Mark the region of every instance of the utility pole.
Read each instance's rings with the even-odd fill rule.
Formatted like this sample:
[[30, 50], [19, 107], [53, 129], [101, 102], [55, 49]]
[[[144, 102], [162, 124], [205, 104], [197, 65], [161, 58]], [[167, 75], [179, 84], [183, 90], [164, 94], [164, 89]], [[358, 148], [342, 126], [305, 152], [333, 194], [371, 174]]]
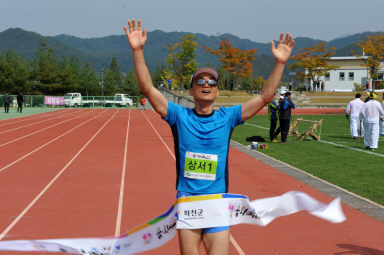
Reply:
[[101, 80], [100, 84], [102, 89], [102, 98], [104, 95], [103, 91], [104, 89], [104, 69], [105, 68], [101, 69]]

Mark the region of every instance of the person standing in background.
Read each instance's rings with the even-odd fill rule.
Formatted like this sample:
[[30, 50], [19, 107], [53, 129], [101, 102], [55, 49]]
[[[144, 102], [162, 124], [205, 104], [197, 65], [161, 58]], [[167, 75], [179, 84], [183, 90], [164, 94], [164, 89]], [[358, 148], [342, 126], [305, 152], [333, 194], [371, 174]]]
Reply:
[[145, 106], [146, 100], [147, 99], [143, 98], [141, 100], [140, 98], [140, 103], [142, 107], [142, 110], [145, 110]]
[[309, 92], [309, 89], [310, 85], [308, 81], [306, 81], [305, 86], [305, 91], [308, 92]]
[[360, 114], [360, 119], [364, 119], [364, 127], [365, 131], [364, 136], [364, 142], [366, 149], [371, 150], [375, 150], [378, 148], [379, 132], [379, 119], [384, 120], [384, 111], [380, 103], [375, 100], [377, 95], [371, 91], [369, 96], [370, 100], [363, 105]]
[[354, 140], [358, 137], [362, 137], [364, 132], [362, 121], [359, 116], [360, 115], [360, 111], [362, 107], [364, 104], [361, 100], [361, 94], [357, 93], [354, 100], [350, 101], [347, 106], [346, 111], [347, 118], [349, 119], [350, 125], [351, 134]]
[[276, 127], [278, 119], [278, 111], [279, 107], [277, 103], [275, 102], [276, 96], [275, 94], [273, 98], [271, 101], [268, 105], [268, 114], [270, 121], [270, 128], [269, 133], [271, 142], [277, 142], [276, 138], [280, 132], [280, 127], [276, 129]]
[[[384, 136], [384, 120], [381, 120], [381, 125], [380, 136]], [[384, 92], [382, 96], [383, 100], [382, 104], [382, 108], [384, 111]]]
[[279, 103], [279, 116], [281, 132], [281, 143], [285, 144], [286, 142], [289, 130], [291, 117], [291, 109], [295, 109], [296, 108], [295, 104], [291, 101], [291, 93], [286, 91], [284, 99], [280, 100]]
[[17, 112], [23, 113], [22, 112], [23, 104], [24, 100], [22, 92], [19, 92], [18, 96], [17, 97], [17, 101], [18, 105]]
[[11, 101], [11, 99], [8, 93], [7, 92], [4, 96], [4, 104], [5, 112], [3, 113], [9, 113], [9, 108]]

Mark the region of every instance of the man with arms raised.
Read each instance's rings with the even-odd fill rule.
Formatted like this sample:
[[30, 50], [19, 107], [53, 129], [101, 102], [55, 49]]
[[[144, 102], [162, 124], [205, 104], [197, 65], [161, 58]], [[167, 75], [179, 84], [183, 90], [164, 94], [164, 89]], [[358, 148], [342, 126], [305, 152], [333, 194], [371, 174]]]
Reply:
[[[144, 59], [143, 48], [147, 38], [146, 30], [142, 28], [141, 20], [138, 20], [138, 25], [133, 19], [128, 21], [128, 28], [124, 27], [130, 45], [132, 49], [136, 73], [139, 85], [142, 92], [148, 99], [156, 112], [170, 124], [173, 133], [175, 146], [177, 175], [177, 197], [222, 193], [226, 193], [228, 189], [228, 156], [230, 136], [235, 126], [252, 117], [271, 100], [280, 81], [286, 63], [294, 45], [291, 34], [281, 35], [277, 49], [272, 41], [271, 43], [272, 52], [276, 62], [274, 68], [261, 93], [242, 105], [231, 107], [224, 107], [217, 110], [213, 110], [213, 103], [219, 94], [218, 85], [219, 74], [212, 68], [203, 68], [196, 71], [191, 78], [189, 94], [194, 97], [195, 109], [189, 109], [170, 102], [154, 87]], [[229, 225], [206, 229], [181, 229], [178, 232], [181, 254], [199, 254], [200, 241], [203, 241], [208, 254], [229, 254]]]

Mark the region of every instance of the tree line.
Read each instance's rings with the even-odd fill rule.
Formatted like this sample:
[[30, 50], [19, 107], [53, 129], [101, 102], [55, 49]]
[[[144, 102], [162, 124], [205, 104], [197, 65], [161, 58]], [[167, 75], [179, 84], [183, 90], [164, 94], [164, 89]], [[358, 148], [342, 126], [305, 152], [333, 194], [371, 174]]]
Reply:
[[[253, 74], [253, 66], [252, 62], [256, 60], [257, 49], [252, 49], [242, 50], [233, 46], [230, 41], [224, 38], [219, 43], [218, 49], [214, 49], [202, 46], [207, 52], [219, 58], [221, 65], [217, 68], [221, 78], [219, 85], [219, 89], [239, 89], [252, 91], [261, 89], [265, 83], [263, 77], [255, 77]], [[197, 68], [198, 64], [195, 60], [195, 51], [198, 45], [194, 35], [185, 35], [179, 43], [169, 44], [166, 48], [169, 53], [166, 63], [162, 69], [161, 81], [168, 81], [169, 88], [175, 87], [182, 88], [188, 88], [188, 82], [190, 77]], [[298, 81], [300, 84], [307, 83], [312, 84], [319, 81], [320, 77], [326, 76], [331, 71], [341, 67], [331, 64], [330, 59], [335, 53], [335, 47], [327, 47], [326, 42], [321, 42], [310, 47], [299, 49], [298, 54], [291, 56], [293, 63], [288, 67], [296, 73], [291, 78]], [[360, 42], [353, 44], [361, 50], [357, 53], [352, 50], [352, 54], [363, 63], [362, 67], [366, 68], [372, 85], [379, 74], [379, 70], [384, 57], [384, 33], [373, 33], [362, 38]], [[287, 85], [283, 81], [280, 85]]]
[[101, 70], [98, 74], [88, 62], [82, 63], [74, 56], [68, 57], [66, 56], [58, 57], [54, 49], [49, 47], [46, 41], [42, 40], [39, 45], [36, 53], [36, 57], [30, 60], [18, 55], [16, 51], [10, 49], [5, 52], [0, 53], [0, 94], [16, 94], [20, 92], [33, 95], [62, 95], [69, 92], [79, 92], [86, 96], [110, 96], [116, 93], [126, 93], [135, 96], [139, 96], [140, 92], [137, 83], [136, 76], [132, 70], [125, 74], [122, 73], [118, 65], [115, 57], [113, 57], [109, 66]]
[[[27, 94], [60, 95], [70, 92], [79, 92], [86, 96], [110, 96], [116, 93], [126, 93], [132, 96], [141, 96], [135, 73], [131, 70], [124, 74], [120, 69], [114, 56], [109, 66], [96, 72], [89, 62], [81, 63], [75, 56], [67, 57], [68, 56], [58, 57], [53, 49], [48, 46], [46, 40], [41, 40], [36, 53], [36, 57], [31, 60], [21, 57], [13, 50], [9, 50], [0, 54], [0, 94], [16, 94], [20, 92]], [[257, 49], [242, 50], [233, 46], [229, 40], [223, 39], [219, 42], [218, 49], [203, 47], [207, 52], [220, 58], [221, 66], [217, 67], [220, 77], [219, 88], [229, 90], [240, 89], [252, 91], [261, 89], [265, 82], [264, 77], [254, 77], [252, 63], [256, 58]], [[187, 34], [178, 42], [167, 45], [168, 56], [163, 65], [152, 75], [155, 86], [163, 86], [172, 89], [188, 89], [190, 77], [200, 64], [195, 61], [195, 51], [198, 45], [195, 35]], [[295, 79], [311, 83], [325, 75], [331, 70], [335, 70], [339, 67], [327, 63], [333, 55], [335, 48], [327, 48], [325, 41], [311, 47], [300, 49], [298, 53], [290, 58], [295, 61], [290, 67], [296, 74]], [[372, 79], [377, 77], [384, 50], [384, 33], [373, 33], [355, 44], [365, 53], [364, 57], [360, 57], [358, 53], [352, 52], [355, 56], [362, 59]]]

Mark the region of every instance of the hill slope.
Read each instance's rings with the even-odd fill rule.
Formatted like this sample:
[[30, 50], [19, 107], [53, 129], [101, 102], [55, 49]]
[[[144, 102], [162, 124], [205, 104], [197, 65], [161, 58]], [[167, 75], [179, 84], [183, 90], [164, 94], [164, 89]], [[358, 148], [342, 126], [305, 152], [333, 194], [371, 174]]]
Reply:
[[[67, 35], [60, 35], [52, 37], [45, 37], [39, 34], [18, 28], [11, 28], [0, 33], [0, 50], [4, 51], [8, 49], [13, 49], [18, 52], [21, 56], [25, 56], [29, 59], [33, 58], [36, 54], [39, 41], [45, 38], [50, 48], [54, 48], [58, 56], [77, 56], [81, 62], [89, 61], [98, 73], [103, 68], [109, 66], [112, 57], [116, 57], [121, 70], [125, 72], [133, 68], [132, 55], [125, 35], [118, 35], [99, 38], [93, 38], [85, 39]], [[218, 58], [205, 52], [203, 46], [207, 46], [213, 48], [217, 48], [221, 39], [225, 38], [231, 41], [234, 46], [243, 49], [257, 48], [257, 53], [256, 60], [254, 63], [254, 72], [255, 76], [262, 76], [266, 77], [272, 69], [274, 60], [271, 55], [269, 43], [259, 43], [246, 39], [242, 39], [231, 34], [225, 34], [218, 36], [209, 36], [197, 33], [195, 35], [199, 46], [196, 52], [196, 59], [200, 66], [210, 65], [215, 66], [219, 65]], [[148, 39], [145, 49], [145, 55], [149, 68], [153, 71], [163, 64], [168, 54], [165, 48], [166, 44], [179, 42], [186, 32], [165, 32], [157, 30], [148, 33]], [[361, 37], [365, 37], [370, 32], [366, 32], [332, 40], [328, 42], [328, 46], [333, 46], [337, 48], [336, 52], [338, 56], [345, 55], [351, 55], [350, 51], [354, 43], [360, 40]], [[320, 40], [304, 37], [295, 38], [296, 43], [293, 54], [295, 54], [300, 48], [309, 47], [320, 42]], [[286, 69], [285, 79], [289, 70]]]

